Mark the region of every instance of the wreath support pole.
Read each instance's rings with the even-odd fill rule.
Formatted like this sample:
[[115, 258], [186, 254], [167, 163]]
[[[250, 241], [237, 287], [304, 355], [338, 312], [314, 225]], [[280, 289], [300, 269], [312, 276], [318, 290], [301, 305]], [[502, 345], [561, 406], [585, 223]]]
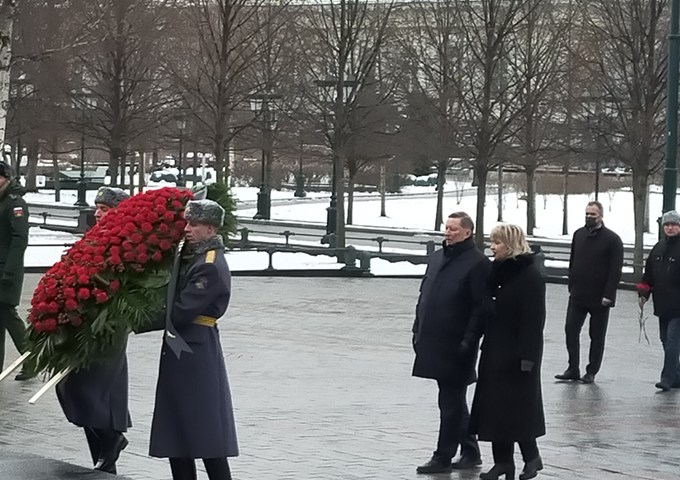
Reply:
[[54, 376], [29, 400], [29, 404], [35, 404], [40, 397], [48, 390], [62, 380], [65, 376], [69, 374], [72, 368], [66, 368]]
[[7, 377], [15, 370], [22, 365], [29, 356], [30, 352], [26, 352], [3, 371], [0, 374], [0, 382]]

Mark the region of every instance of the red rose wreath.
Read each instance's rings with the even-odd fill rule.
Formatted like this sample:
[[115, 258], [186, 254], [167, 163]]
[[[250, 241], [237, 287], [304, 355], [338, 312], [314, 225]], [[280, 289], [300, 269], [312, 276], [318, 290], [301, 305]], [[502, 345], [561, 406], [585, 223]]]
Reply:
[[162, 188], [133, 196], [108, 213], [54, 264], [40, 280], [31, 302], [27, 349], [30, 353], [26, 365], [33, 374], [43, 371], [56, 373], [68, 368], [76, 370], [105, 359], [108, 353], [121, 337], [148, 324], [164, 306], [166, 289], [172, 267], [174, 252], [182, 235], [185, 224], [182, 213], [192, 193], [171, 188]]

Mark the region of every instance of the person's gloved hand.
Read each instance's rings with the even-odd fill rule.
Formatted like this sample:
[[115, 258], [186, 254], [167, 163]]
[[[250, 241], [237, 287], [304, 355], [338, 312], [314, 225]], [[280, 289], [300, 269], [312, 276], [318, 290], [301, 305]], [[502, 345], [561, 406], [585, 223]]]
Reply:
[[521, 360], [521, 365], [520, 367], [522, 372], [531, 372], [534, 366], [534, 362], [527, 360]]

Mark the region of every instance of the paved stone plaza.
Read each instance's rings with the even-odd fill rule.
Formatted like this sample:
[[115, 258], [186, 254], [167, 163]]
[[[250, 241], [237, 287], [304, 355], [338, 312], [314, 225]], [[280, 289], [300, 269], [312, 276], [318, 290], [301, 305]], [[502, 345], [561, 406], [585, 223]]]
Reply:
[[[429, 458], [436, 442], [438, 419], [435, 382], [410, 377], [413, 356], [410, 331], [419, 283], [417, 279], [236, 278], [233, 282], [232, 306], [219, 323], [235, 405], [241, 456], [231, 461], [235, 479], [380, 479], [389, 480], [427, 478], [415, 474], [415, 467]], [[593, 385], [564, 384], [553, 381], [553, 375], [566, 368], [563, 327], [567, 296], [564, 285], [550, 285], [543, 372], [547, 435], [538, 440], [545, 466], [538, 479], [676, 479], [680, 477], [680, 392], [657, 393], [655, 387], [662, 361], [656, 318], [649, 311], [648, 330], [652, 344], [638, 343], [638, 312], [635, 292], [620, 291], [618, 305], [612, 313], [603, 368]], [[65, 420], [52, 390], [32, 407], [27, 401], [41, 386], [39, 379], [26, 382], [3, 381], [0, 385], [0, 480], [33, 480], [31, 473], [17, 471], [15, 462], [2, 461], [28, 453], [75, 465], [70, 476], [64, 472], [64, 463], [45, 462], [45, 469], [56, 465], [54, 479], [107, 478], [82, 473], [90, 461], [82, 431]], [[161, 338], [158, 332], [129, 338], [130, 406], [134, 426], [127, 434], [130, 444], [118, 463], [119, 474], [133, 480], [170, 480], [168, 461], [149, 458], [147, 452]], [[477, 479], [479, 471], [434, 476], [438, 479]], [[23, 315], [39, 275], [28, 275]], [[484, 470], [492, 464], [489, 444], [483, 443]], [[517, 452], [518, 470], [523, 465]]]

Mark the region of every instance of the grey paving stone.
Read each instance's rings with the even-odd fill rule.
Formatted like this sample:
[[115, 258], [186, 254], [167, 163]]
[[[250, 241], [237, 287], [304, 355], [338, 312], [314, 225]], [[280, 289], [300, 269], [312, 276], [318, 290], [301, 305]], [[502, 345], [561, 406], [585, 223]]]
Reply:
[[[416, 480], [415, 466], [427, 460], [435, 446], [438, 422], [435, 382], [410, 377], [413, 358], [410, 330], [420, 281], [411, 279], [239, 278], [235, 278], [231, 308], [219, 324], [235, 405], [241, 456], [230, 461], [235, 479], [355, 479]], [[680, 419], [678, 391], [659, 394], [654, 387], [660, 372], [662, 357], [656, 320], [650, 313], [647, 328], [652, 344], [638, 343], [637, 305], [634, 292], [620, 292], [617, 306], [612, 312], [603, 367], [594, 385], [566, 384], [553, 381], [553, 375], [565, 369], [564, 324], [567, 297], [565, 285], [548, 286], [548, 314], [543, 371], [543, 385], [548, 435], [538, 440], [545, 466], [538, 478], [565, 479], [677, 479], [680, 475]], [[84, 435], [64, 418], [53, 391], [32, 407], [27, 400], [42, 385], [38, 379], [22, 383], [9, 380], [0, 383], [0, 443], [6, 455], [33, 453], [86, 468], [90, 467]], [[159, 332], [131, 337], [128, 348], [130, 371], [130, 406], [134, 425], [127, 435], [131, 443], [119, 459], [119, 473], [134, 480], [166, 480], [172, 477], [166, 460], [149, 458], [147, 452], [160, 346]], [[438, 479], [477, 479], [480, 469], [431, 477]], [[481, 444], [485, 469], [492, 465], [489, 443]], [[25, 307], [39, 276], [27, 277]], [[584, 370], [587, 347], [582, 349], [582, 366]], [[519, 470], [523, 462], [518, 452], [515, 459]], [[1, 461], [0, 480], [7, 478]], [[200, 465], [199, 479], [208, 479]], [[587, 346], [587, 326], [581, 338]]]

